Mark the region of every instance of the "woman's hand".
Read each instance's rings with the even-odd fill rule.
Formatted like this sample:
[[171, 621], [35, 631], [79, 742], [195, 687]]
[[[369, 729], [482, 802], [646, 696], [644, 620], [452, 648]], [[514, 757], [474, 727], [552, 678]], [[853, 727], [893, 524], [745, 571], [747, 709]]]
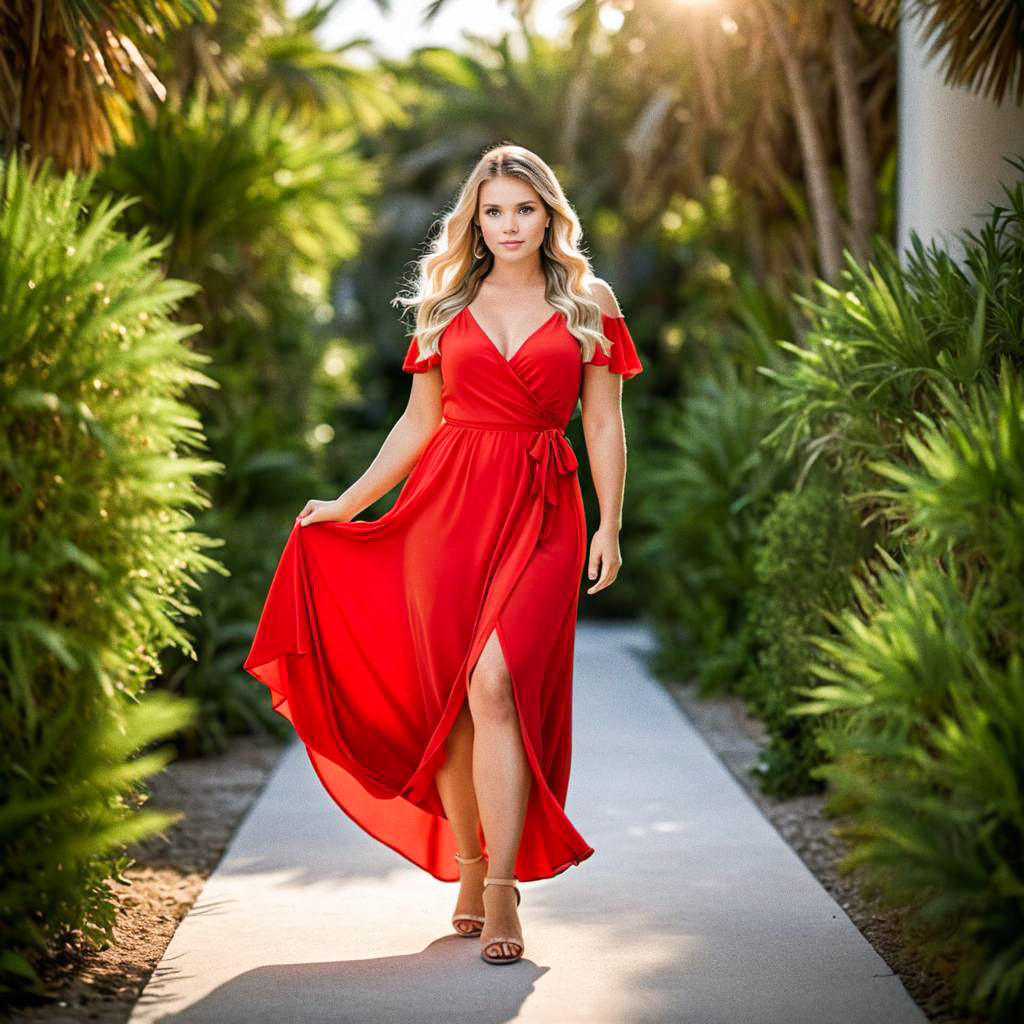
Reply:
[[600, 577], [595, 584], [587, 589], [586, 594], [593, 594], [609, 586], [615, 579], [622, 562], [619, 546], [618, 529], [600, 528], [595, 533], [591, 542], [588, 572], [590, 580], [596, 579], [600, 571]]
[[302, 527], [321, 522], [349, 522], [355, 513], [350, 504], [341, 497], [331, 500], [310, 499], [296, 518], [296, 522]]

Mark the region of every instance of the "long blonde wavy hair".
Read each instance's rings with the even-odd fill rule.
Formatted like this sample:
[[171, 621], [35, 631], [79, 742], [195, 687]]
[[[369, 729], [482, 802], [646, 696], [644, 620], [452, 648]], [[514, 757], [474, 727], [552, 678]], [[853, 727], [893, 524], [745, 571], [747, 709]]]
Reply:
[[[601, 307], [590, 297], [587, 286], [594, 278], [588, 258], [579, 249], [582, 228], [553, 171], [543, 159], [524, 147], [502, 142], [485, 152], [463, 185], [452, 208], [441, 221], [441, 228], [425, 254], [417, 260], [417, 270], [411, 289], [395, 297], [390, 304], [417, 308], [414, 333], [422, 360], [439, 352], [440, 336], [453, 318], [474, 300], [482, 280], [493, 266], [494, 258], [474, 220], [479, 203], [479, 195], [483, 182], [500, 177], [516, 178], [532, 186], [551, 218], [539, 253], [546, 280], [545, 300], [564, 315], [569, 332], [580, 342], [582, 362], [590, 360], [599, 346], [605, 355], [610, 354], [610, 344], [603, 332]], [[482, 247], [484, 257], [474, 256]]]

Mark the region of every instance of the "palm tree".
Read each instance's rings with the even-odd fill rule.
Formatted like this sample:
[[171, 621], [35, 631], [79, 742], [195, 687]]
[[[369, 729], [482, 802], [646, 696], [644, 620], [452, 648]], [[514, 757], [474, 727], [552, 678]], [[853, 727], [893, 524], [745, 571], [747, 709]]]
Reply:
[[343, 110], [356, 125], [373, 130], [401, 110], [376, 73], [357, 68], [346, 61], [346, 51], [366, 43], [358, 39], [328, 52], [312, 36], [341, 0], [318, 1], [300, 16], [286, 15], [283, 0], [247, 4], [222, 0], [215, 10], [210, 0], [102, 0], [86, 6], [69, 1], [15, 0], [0, 8], [0, 150], [6, 155], [19, 148], [28, 150], [27, 166], [30, 170], [49, 155], [57, 169], [81, 172], [98, 168], [103, 156], [114, 151], [116, 142], [133, 142], [132, 114], [137, 107], [153, 125], [159, 103], [179, 106], [186, 95], [221, 95], [244, 88], [250, 97], [270, 99], [293, 114]]
[[[795, 126], [801, 151], [804, 175], [814, 220], [821, 271], [826, 280], [834, 280], [840, 270], [842, 259], [841, 225], [838, 205], [830, 179], [830, 168], [824, 135], [812, 89], [805, 74], [800, 51], [794, 38], [790, 20], [773, 0], [758, 0], [758, 7], [785, 73], [790, 95]], [[836, 0], [833, 6], [842, 9], [849, 0]]]
[[[931, 52], [933, 56], [942, 55], [946, 84], [966, 86], [998, 104], [1011, 92], [1017, 105], [1024, 103], [1024, 5], [1018, 0], [989, 0], [985, 3], [966, 3], [961, 0], [903, 0], [902, 13], [921, 16], [924, 35], [932, 40]], [[856, 0], [866, 15], [880, 25], [894, 27], [901, 15], [900, 0]]]
[[[376, 132], [387, 122], [401, 118], [402, 108], [386, 75], [356, 66], [349, 58], [350, 53], [371, 44], [368, 38], [354, 38], [333, 49], [325, 49], [314, 36], [343, 0], [316, 0], [301, 14], [286, 13], [284, 0], [262, 0], [258, 3], [220, 0], [216, 22], [198, 22], [184, 25], [169, 37], [166, 46], [157, 55], [158, 71], [167, 85], [169, 101], [181, 106], [190, 97], [225, 96], [244, 92], [250, 99], [270, 101], [271, 105], [307, 123], [314, 118], [327, 128], [350, 123], [364, 131]], [[376, 0], [377, 6], [386, 11], [389, 0]]]
[[[628, 137], [640, 197], [649, 200], [655, 141], [678, 113], [685, 115], [688, 132], [684, 159], [691, 160], [694, 180], [706, 176], [705, 153], [715, 152], [716, 169], [762, 198], [793, 197], [792, 171], [804, 178], [808, 216], [814, 232], [817, 272], [832, 281], [840, 270], [844, 243], [860, 258], [867, 256], [877, 219], [875, 146], [865, 90], [892, 92], [894, 81], [894, 51], [887, 34], [880, 54], [865, 55], [862, 26], [856, 24], [852, 0], [816, 0], [798, 5], [779, 0], [723, 0], [721, 4], [696, 6], [669, 14], [639, 7], [630, 15], [634, 26], [657, 22], [670, 39], [678, 71], [676, 87], [667, 82], [653, 94]], [[580, 83], [590, 82], [586, 61], [598, 0], [582, 0], [573, 12], [573, 55], [580, 63]], [[838, 161], [844, 172], [847, 224], [843, 218], [833, 173]], [[533, 0], [514, 0], [515, 10], [527, 38]], [[800, 158], [793, 170], [789, 123], [791, 117]], [[424, 20], [435, 17], [447, 0], [430, 0]]]
[[115, 138], [131, 140], [131, 107], [154, 97], [164, 99], [166, 89], [149, 65], [148, 51], [169, 29], [190, 21], [213, 18], [214, 10], [209, 0], [101, 0], [85, 5], [66, 0], [14, 0], [0, 8], [0, 149], [7, 158], [17, 149], [27, 148], [26, 170], [33, 170], [48, 155], [59, 170], [87, 171], [97, 167], [102, 154], [112, 150]]

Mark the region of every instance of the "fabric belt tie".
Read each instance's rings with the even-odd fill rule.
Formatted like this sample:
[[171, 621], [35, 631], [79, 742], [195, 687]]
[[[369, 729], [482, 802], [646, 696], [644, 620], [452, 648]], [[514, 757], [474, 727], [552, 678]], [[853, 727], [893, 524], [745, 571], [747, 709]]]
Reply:
[[541, 495], [546, 503], [556, 504], [558, 491], [557, 478], [551, 471], [559, 475], [569, 475], [578, 468], [578, 460], [567, 438], [558, 428], [548, 428], [538, 432], [527, 453], [535, 462], [532, 491], [532, 495]]
[[458, 420], [446, 416], [443, 421], [456, 426], [487, 430], [512, 430], [533, 432], [537, 435], [526, 452], [533, 461], [533, 471], [531, 487], [531, 497], [542, 501], [542, 528], [540, 536], [542, 540], [548, 535], [553, 519], [547, 515], [549, 505], [554, 507], [558, 501], [558, 475], [570, 475], [578, 469], [578, 460], [570, 442], [560, 428], [550, 426], [542, 427], [526, 424], [506, 424]]

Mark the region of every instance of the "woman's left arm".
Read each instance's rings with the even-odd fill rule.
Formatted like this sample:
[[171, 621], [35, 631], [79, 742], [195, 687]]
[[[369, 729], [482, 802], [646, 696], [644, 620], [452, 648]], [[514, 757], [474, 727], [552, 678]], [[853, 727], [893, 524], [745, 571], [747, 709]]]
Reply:
[[[586, 594], [594, 594], [610, 585], [615, 580], [622, 562], [619, 541], [622, 519], [626, 465], [626, 440], [621, 404], [623, 376], [610, 371], [609, 366], [585, 364], [583, 370], [581, 419], [588, 460], [600, 510], [599, 524], [591, 540], [588, 563], [588, 578], [595, 582], [587, 589]], [[615, 318], [623, 316], [611, 287], [597, 278], [590, 288], [591, 296], [607, 316]]]

